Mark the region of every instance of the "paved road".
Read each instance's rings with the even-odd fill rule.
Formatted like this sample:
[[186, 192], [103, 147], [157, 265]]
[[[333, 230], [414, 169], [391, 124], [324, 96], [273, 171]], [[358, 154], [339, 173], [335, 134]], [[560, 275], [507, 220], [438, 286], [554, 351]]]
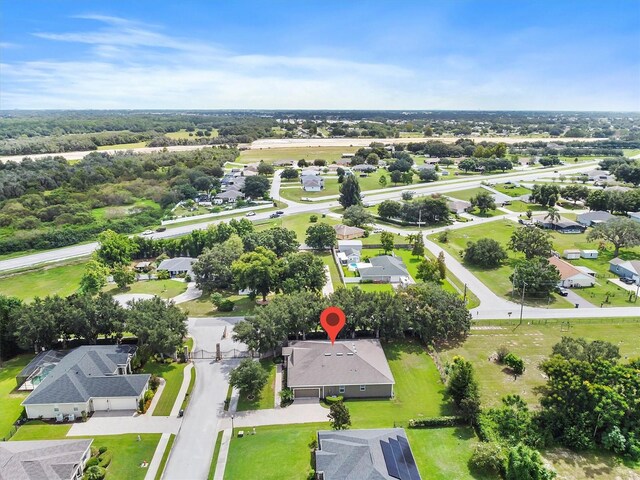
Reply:
[[[220, 429], [219, 420], [224, 417], [224, 403], [228, 387], [228, 375], [240, 360], [227, 360], [220, 362], [204, 359], [205, 360], [193, 360], [197, 374], [195, 386], [191, 394], [190, 404], [184, 415], [182, 424], [169, 457], [163, 478], [173, 480], [207, 479], [217, 434]], [[189, 318], [189, 334], [194, 338], [196, 350], [200, 349], [215, 352], [217, 342], [221, 344], [222, 352], [232, 348], [246, 350], [245, 346], [235, 343], [231, 339], [231, 329], [242, 317], [231, 317], [227, 318]], [[226, 326], [228, 330], [228, 338], [221, 339]]]

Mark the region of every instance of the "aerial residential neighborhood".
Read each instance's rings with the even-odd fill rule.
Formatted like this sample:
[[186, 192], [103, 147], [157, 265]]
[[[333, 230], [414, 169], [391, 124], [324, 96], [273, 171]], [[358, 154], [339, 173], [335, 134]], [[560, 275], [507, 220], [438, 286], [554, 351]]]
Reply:
[[0, 5], [0, 480], [611, 480], [637, 480], [640, 474], [640, 58], [640, 10], [633, 0], [567, 2], [252, 2], [36, 2], [29, 0]]

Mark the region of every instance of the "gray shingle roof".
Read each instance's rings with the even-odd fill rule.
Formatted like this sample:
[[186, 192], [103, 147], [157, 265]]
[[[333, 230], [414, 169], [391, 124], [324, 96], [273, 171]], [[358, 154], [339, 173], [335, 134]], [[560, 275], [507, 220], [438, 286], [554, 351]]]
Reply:
[[0, 442], [0, 480], [70, 480], [76, 468], [82, 461], [83, 457], [93, 440], [60, 440]]
[[380, 442], [388, 443], [390, 439], [395, 440], [401, 437], [408, 441], [404, 429], [398, 428], [391, 429], [350, 430], [338, 431], [318, 431], [318, 449], [315, 454], [316, 462], [316, 471], [323, 472], [325, 480], [340, 480], [344, 479], [355, 480], [393, 480], [397, 478], [389, 474]]
[[129, 355], [135, 353], [136, 347], [131, 345], [90, 345], [79, 347], [67, 354], [21, 404], [26, 405], [61, 403], [74, 403], [85, 402], [93, 397], [129, 397], [141, 395], [149, 379], [150, 374], [122, 375], [117, 375], [118, 365], [126, 365]]
[[404, 276], [409, 276], [409, 273], [404, 263], [400, 258], [387, 255], [381, 255], [370, 259], [369, 262], [374, 266], [362, 269], [359, 271], [361, 278], [384, 275], [395, 276], [399, 275]]
[[590, 211], [577, 215], [577, 222], [585, 224], [589, 224], [594, 221], [607, 221], [615, 216], [605, 211]]
[[163, 260], [157, 268], [157, 270], [177, 271], [180, 272], [182, 271], [191, 272], [193, 263], [195, 263], [196, 259], [189, 257], [177, 257], [169, 259]]
[[334, 345], [327, 341], [299, 341], [291, 342], [291, 346], [283, 349], [283, 355], [289, 355], [287, 374], [287, 382], [289, 387], [294, 387], [332, 385], [354, 385], [395, 384], [394, 379], [379, 341], [374, 339], [360, 339], [347, 341], [336, 341]]

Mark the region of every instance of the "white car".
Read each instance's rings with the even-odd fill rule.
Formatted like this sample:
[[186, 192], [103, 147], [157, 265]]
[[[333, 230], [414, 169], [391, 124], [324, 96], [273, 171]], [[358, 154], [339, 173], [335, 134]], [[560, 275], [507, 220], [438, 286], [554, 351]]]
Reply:
[[257, 214], [253, 211], [251, 211], [247, 213], [246, 216], [249, 217], [254, 216]]
[[378, 233], [382, 233], [384, 230], [381, 228], [375, 228], [373, 231], [374, 234]]
[[151, 230], [147, 230], [142, 232], [142, 235], [146, 236], [154, 234], [155, 232]]

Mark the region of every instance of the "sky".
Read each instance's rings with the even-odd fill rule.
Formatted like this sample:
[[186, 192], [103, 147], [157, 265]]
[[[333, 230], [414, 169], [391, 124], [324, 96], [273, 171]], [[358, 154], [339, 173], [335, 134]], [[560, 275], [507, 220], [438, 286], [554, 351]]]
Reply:
[[19, 0], [0, 3], [0, 109], [294, 109], [525, 110], [640, 111], [640, 0], [518, 1], [378, 1], [374, 0], [270, 1], [111, 0], [105, 1]]

